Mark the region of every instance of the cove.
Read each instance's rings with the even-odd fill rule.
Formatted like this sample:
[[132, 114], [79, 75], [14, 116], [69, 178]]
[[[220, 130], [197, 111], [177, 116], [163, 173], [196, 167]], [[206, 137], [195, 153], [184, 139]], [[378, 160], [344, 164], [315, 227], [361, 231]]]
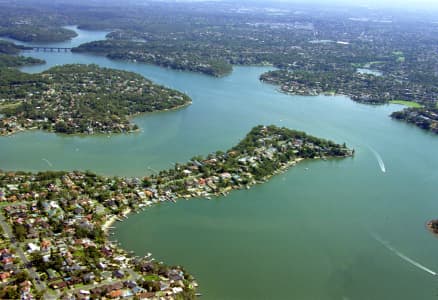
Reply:
[[[113, 237], [125, 248], [141, 256], [151, 251], [156, 258], [170, 264], [182, 265], [195, 276], [200, 284], [204, 299], [436, 299], [436, 278], [401, 259], [373, 238], [373, 233], [378, 234], [399, 251], [437, 272], [438, 268], [436, 257], [438, 242], [424, 227], [425, 222], [435, 217], [438, 210], [436, 191], [438, 176], [437, 138], [416, 128], [390, 119], [387, 115], [401, 107], [397, 105], [369, 106], [355, 103], [344, 97], [303, 97], [280, 94], [274, 87], [260, 83], [257, 77], [269, 68], [259, 67], [236, 67], [231, 75], [223, 78], [212, 78], [198, 74], [176, 71], [147, 65], [108, 60], [104, 57], [70, 53], [51, 53], [34, 52], [25, 54], [47, 60], [46, 65], [23, 68], [26, 72], [38, 72], [56, 64], [77, 63], [95, 63], [101, 66], [137, 72], [161, 84], [186, 92], [193, 100], [193, 104], [183, 110], [139, 116], [135, 121], [143, 130], [137, 134], [90, 137], [86, 136], [70, 137], [37, 131], [31, 131], [0, 139], [0, 165], [2, 170], [90, 169], [102, 174], [137, 176], [169, 167], [175, 162], [185, 162], [193, 156], [226, 149], [235, 144], [256, 124], [274, 124], [305, 131], [313, 135], [343, 142], [356, 149], [355, 158], [338, 161], [305, 162], [266, 183], [249, 190], [234, 192], [225, 198], [185, 200], [152, 208], [117, 224]], [[79, 35], [68, 44], [102, 39], [106, 33], [78, 31]], [[382, 158], [386, 172], [382, 172], [376, 153]], [[43, 159], [51, 161], [51, 167]]]

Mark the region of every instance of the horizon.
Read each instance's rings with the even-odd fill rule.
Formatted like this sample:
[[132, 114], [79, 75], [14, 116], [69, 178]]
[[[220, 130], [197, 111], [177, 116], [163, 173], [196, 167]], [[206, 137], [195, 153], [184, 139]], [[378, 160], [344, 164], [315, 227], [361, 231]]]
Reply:
[[[438, 8], [438, 1], [432, 0], [417, 0], [419, 1], [411, 0], [360, 0], [353, 3], [348, 0], [274, 0], [244, 0], [240, 1], [224, 0], [131, 0], [130, 2], [138, 3], [155, 2], [203, 2], [229, 2], [238, 4], [239, 3], [245, 3], [282, 4], [307, 4], [311, 5], [316, 4], [321, 4], [329, 6], [334, 6], [345, 5], [351, 7], [365, 7], [369, 6], [371, 8], [394, 8], [401, 9], [412, 8], [417, 9], [434, 8]], [[94, 0], [97, 2], [101, 0]]]
[[0, 0], [0, 3], [19, 4], [35, 3], [36, 2], [40, 3], [43, 2], [55, 4], [93, 4], [110, 5], [114, 4], [121, 5], [130, 5], [162, 2], [167, 3], [176, 3], [187, 2], [191, 3], [212, 2], [216, 2], [240, 4], [276, 4], [299, 4], [301, 5], [306, 4], [311, 5], [318, 4], [328, 6], [339, 6], [339, 5], [351, 7], [390, 8], [397, 8], [401, 9], [410, 8], [420, 9], [429, 8], [438, 8], [438, 1], [432, 0], [379, 0], [360, 0], [353, 3], [348, 0], [266, 0], [243, 0], [239, 1], [225, 0], [125, 0], [123, 4], [115, 0], [77, 0], [73, 1], [69, 0], [23, 0], [19, 1], [15, 0]]

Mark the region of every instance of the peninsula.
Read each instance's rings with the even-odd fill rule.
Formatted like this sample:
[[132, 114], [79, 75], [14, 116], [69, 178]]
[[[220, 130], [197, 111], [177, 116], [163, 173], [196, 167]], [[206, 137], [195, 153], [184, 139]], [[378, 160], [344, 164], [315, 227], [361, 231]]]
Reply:
[[[149, 7], [127, 12], [119, 11], [128, 15], [130, 22], [126, 22], [124, 18], [116, 18], [110, 15], [105, 21], [78, 18], [78, 25], [90, 29], [110, 29], [107, 39], [83, 44], [72, 51], [102, 54], [110, 58], [150, 63], [175, 69], [198, 72], [214, 76], [221, 76], [230, 73], [234, 65], [271, 65], [279, 69], [261, 76], [264, 81], [280, 85], [282, 91], [293, 94], [314, 95], [323, 93], [347, 95], [355, 101], [370, 104], [387, 103], [392, 100], [412, 101], [424, 105], [434, 105], [438, 100], [437, 76], [435, 67], [438, 61], [438, 55], [435, 50], [437, 41], [436, 26], [427, 21], [421, 22], [408, 19], [403, 15], [393, 15], [388, 22], [380, 20], [369, 12], [362, 12], [368, 17], [363, 20], [348, 18], [341, 13], [318, 10], [317, 14], [297, 14], [292, 10], [281, 10], [281, 15], [268, 13], [261, 4], [243, 12], [238, 4], [190, 3], [168, 5], [156, 4]], [[416, 36], [416, 47], [412, 46], [412, 36]]]
[[89, 172], [41, 172], [36, 174], [20, 172], [0, 172], [0, 226], [2, 233], [0, 256], [4, 266], [0, 276], [4, 282], [0, 290], [0, 298], [21, 298], [49, 296], [70, 298], [74, 295], [78, 297], [109, 298], [127, 297], [173, 299], [195, 299], [197, 283], [182, 267], [170, 267], [153, 259], [150, 254], [142, 258], [133, 256], [109, 241], [107, 231], [114, 220], [122, 220], [129, 212], [146, 208], [162, 202], [175, 201], [182, 198], [225, 194], [234, 189], [248, 188], [293, 165], [304, 159], [347, 157], [355, 153], [345, 146], [310, 136], [302, 132], [274, 126], [257, 126], [236, 146], [225, 152], [218, 151], [205, 157], [195, 157], [187, 164], [176, 164], [173, 169], [142, 178], [103, 177]]
[[98, 67], [97, 65], [65, 65], [52, 68], [40, 74], [27, 74], [11, 69], [0, 69], [0, 113], [4, 114], [4, 118], [0, 119], [0, 135], [6, 135], [27, 129], [41, 129], [59, 133], [70, 134], [123, 133], [138, 130], [138, 126], [130, 122], [130, 118], [141, 113], [160, 111], [181, 107], [191, 103], [191, 99], [185, 94], [154, 84], [140, 75], [134, 73]]
[[102, 54], [106, 55], [110, 59], [126, 60], [136, 62], [149, 63], [178, 70], [182, 70], [202, 73], [208, 75], [218, 77], [229, 74], [232, 70], [232, 65], [225, 60], [208, 55], [196, 54], [196, 49], [187, 49], [188, 45], [185, 46], [183, 51], [178, 47], [173, 44], [159, 43], [142, 43], [131, 41], [93, 41], [95, 42], [86, 43], [72, 49], [73, 52], [82, 52]]
[[[127, 8], [109, 6], [96, 15], [95, 9], [87, 6], [68, 6], [61, 12], [48, 5], [42, 8], [47, 18], [42, 18], [39, 9], [27, 8], [26, 18], [17, 13], [17, 6], [4, 4], [0, 15], [4, 20], [0, 26], [0, 34], [23, 40], [44, 41], [49, 37], [54, 40], [66, 40], [74, 35], [73, 31], [61, 27], [70, 24], [77, 24], [79, 28], [110, 30], [106, 40], [88, 42], [71, 50], [75, 52], [87, 52], [105, 55], [112, 59], [120, 59], [154, 64], [174, 69], [192, 71], [214, 76], [222, 76], [232, 72], [232, 65], [272, 65], [279, 69], [261, 76], [264, 81], [280, 85], [282, 91], [293, 94], [312, 95], [323, 93], [346, 95], [359, 102], [373, 104], [386, 103], [392, 100], [413, 101], [424, 106], [436, 104], [438, 97], [436, 66], [438, 59], [436, 50], [437, 38], [435, 23], [430, 20], [420, 21], [408, 18], [403, 14], [396, 14], [387, 20], [364, 11], [366, 18], [353, 18], [334, 11], [318, 10], [318, 14], [298, 14], [289, 10], [281, 10], [281, 15], [268, 13], [263, 5], [256, 5], [243, 12], [237, 3], [198, 2], [194, 3], [154, 3], [143, 6], [137, 5]], [[412, 47], [412, 37], [417, 37], [415, 47]]]
[[392, 113], [391, 117], [398, 120], [402, 120], [415, 125], [420, 128], [430, 131], [438, 135], [438, 105], [436, 108], [418, 107], [407, 108], [401, 111]]
[[21, 41], [28, 42], [59, 42], [63, 41], [68, 40], [77, 36], [77, 33], [69, 29], [64, 28], [57, 26], [45, 26], [42, 24], [48, 21], [45, 19], [35, 24], [36, 22], [29, 20], [24, 21], [20, 22], [22, 24], [0, 24], [0, 36], [6, 37]]
[[[265, 73], [260, 76], [260, 80], [264, 82], [280, 86], [280, 91], [293, 95], [315, 96], [321, 94], [331, 95], [340, 94], [348, 96], [354, 101], [369, 104], [383, 104], [388, 103], [399, 104], [408, 106], [408, 108], [391, 114], [391, 118], [405, 121], [423, 129], [438, 133], [438, 89], [430, 84], [422, 83], [404, 82], [400, 80], [394, 80], [393, 76], [387, 77], [350, 71], [346, 72], [339, 71], [335, 72], [316, 72], [276, 70]], [[395, 99], [408, 99], [406, 100], [393, 100]]]
[[0, 68], [5, 67], [17, 67], [29, 65], [41, 64], [45, 62], [42, 60], [30, 57], [19, 56], [20, 51], [29, 49], [27, 47], [19, 45], [6, 41], [0, 40]]
[[276, 70], [262, 74], [260, 80], [264, 82], [280, 86], [281, 91], [289, 94], [311, 96], [322, 94], [334, 95], [339, 94], [345, 95], [357, 102], [369, 104], [383, 104], [392, 102], [396, 99], [405, 99], [404, 103], [410, 101], [426, 105], [435, 105], [438, 98], [438, 89], [431, 84], [394, 80], [394, 76], [383, 76], [356, 72], [351, 70], [347, 71], [338, 70], [336, 71], [300, 71]]
[[429, 230], [433, 233], [437, 235], [438, 235], [438, 220], [437, 219], [429, 221], [426, 225]]
[[7, 67], [7, 68], [14, 67], [18, 67], [43, 64], [46, 62], [42, 60], [36, 58], [21, 56], [4, 54], [0, 53], [0, 68]]
[[0, 53], [3, 54], [11, 54], [9, 55], [15, 54], [19, 54], [20, 51], [28, 49], [27, 47], [19, 45], [17, 45], [13, 43], [8, 41], [0, 40]]

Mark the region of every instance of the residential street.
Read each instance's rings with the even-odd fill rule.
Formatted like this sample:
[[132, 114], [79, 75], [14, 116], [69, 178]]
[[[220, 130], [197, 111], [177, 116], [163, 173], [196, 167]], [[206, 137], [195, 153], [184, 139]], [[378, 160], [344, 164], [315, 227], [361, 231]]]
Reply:
[[[31, 266], [30, 267], [29, 261], [25, 255], [23, 250], [21, 246], [18, 242], [14, 242], [16, 243], [11, 243], [13, 244], [17, 254], [20, 258], [24, 265], [27, 269], [29, 273], [29, 275], [32, 279], [37, 290], [41, 291], [45, 289], [45, 285], [41, 282], [39, 276]], [[1, 212], [0, 215], [0, 225], [5, 233], [11, 241], [12, 242], [15, 238], [14, 234], [13, 234], [12, 230], [5, 220], [4, 216]]]

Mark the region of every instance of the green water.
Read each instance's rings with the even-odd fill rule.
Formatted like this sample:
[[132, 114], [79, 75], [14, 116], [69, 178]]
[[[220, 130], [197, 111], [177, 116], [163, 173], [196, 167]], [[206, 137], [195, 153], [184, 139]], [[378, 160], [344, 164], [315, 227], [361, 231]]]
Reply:
[[[74, 169], [90, 169], [100, 173], [137, 176], [168, 167], [175, 161], [183, 162], [195, 155], [228, 148], [236, 143], [256, 124], [275, 124], [306, 131], [314, 135], [346, 143], [357, 150], [354, 158], [341, 160], [305, 162], [265, 184], [249, 190], [233, 192], [228, 197], [209, 200], [199, 199], [154, 207], [117, 225], [114, 238], [124, 247], [140, 255], [150, 252], [158, 259], [170, 264], [182, 264], [198, 279], [204, 299], [351, 299], [437, 299], [438, 278], [411, 264], [372, 237], [376, 233], [398, 251], [434, 271], [438, 271], [438, 240], [425, 229], [425, 221], [438, 216], [437, 186], [438, 180], [438, 138], [406, 124], [391, 120], [388, 115], [402, 106], [368, 106], [355, 103], [344, 97], [295, 97], [278, 93], [274, 87], [260, 83], [257, 77], [268, 68], [252, 67], [237, 67], [231, 75], [223, 78], [212, 78], [198, 74], [174, 71], [147, 65], [110, 61], [103, 57], [68, 53], [28, 53], [47, 60], [49, 65], [25, 68], [29, 72], [41, 71], [52, 65], [66, 63], [96, 63], [103, 66], [135, 71], [159, 83], [184, 91], [193, 98], [193, 105], [178, 111], [145, 115], [134, 120], [143, 130], [139, 134], [92, 137], [69, 137], [41, 132], [27, 132], [0, 139], [0, 168], [13, 170]], [[80, 32], [81, 41], [103, 38], [104, 32]], [[385, 166], [386, 173], [379, 164], [378, 154]], [[51, 167], [43, 159], [50, 160]]]

